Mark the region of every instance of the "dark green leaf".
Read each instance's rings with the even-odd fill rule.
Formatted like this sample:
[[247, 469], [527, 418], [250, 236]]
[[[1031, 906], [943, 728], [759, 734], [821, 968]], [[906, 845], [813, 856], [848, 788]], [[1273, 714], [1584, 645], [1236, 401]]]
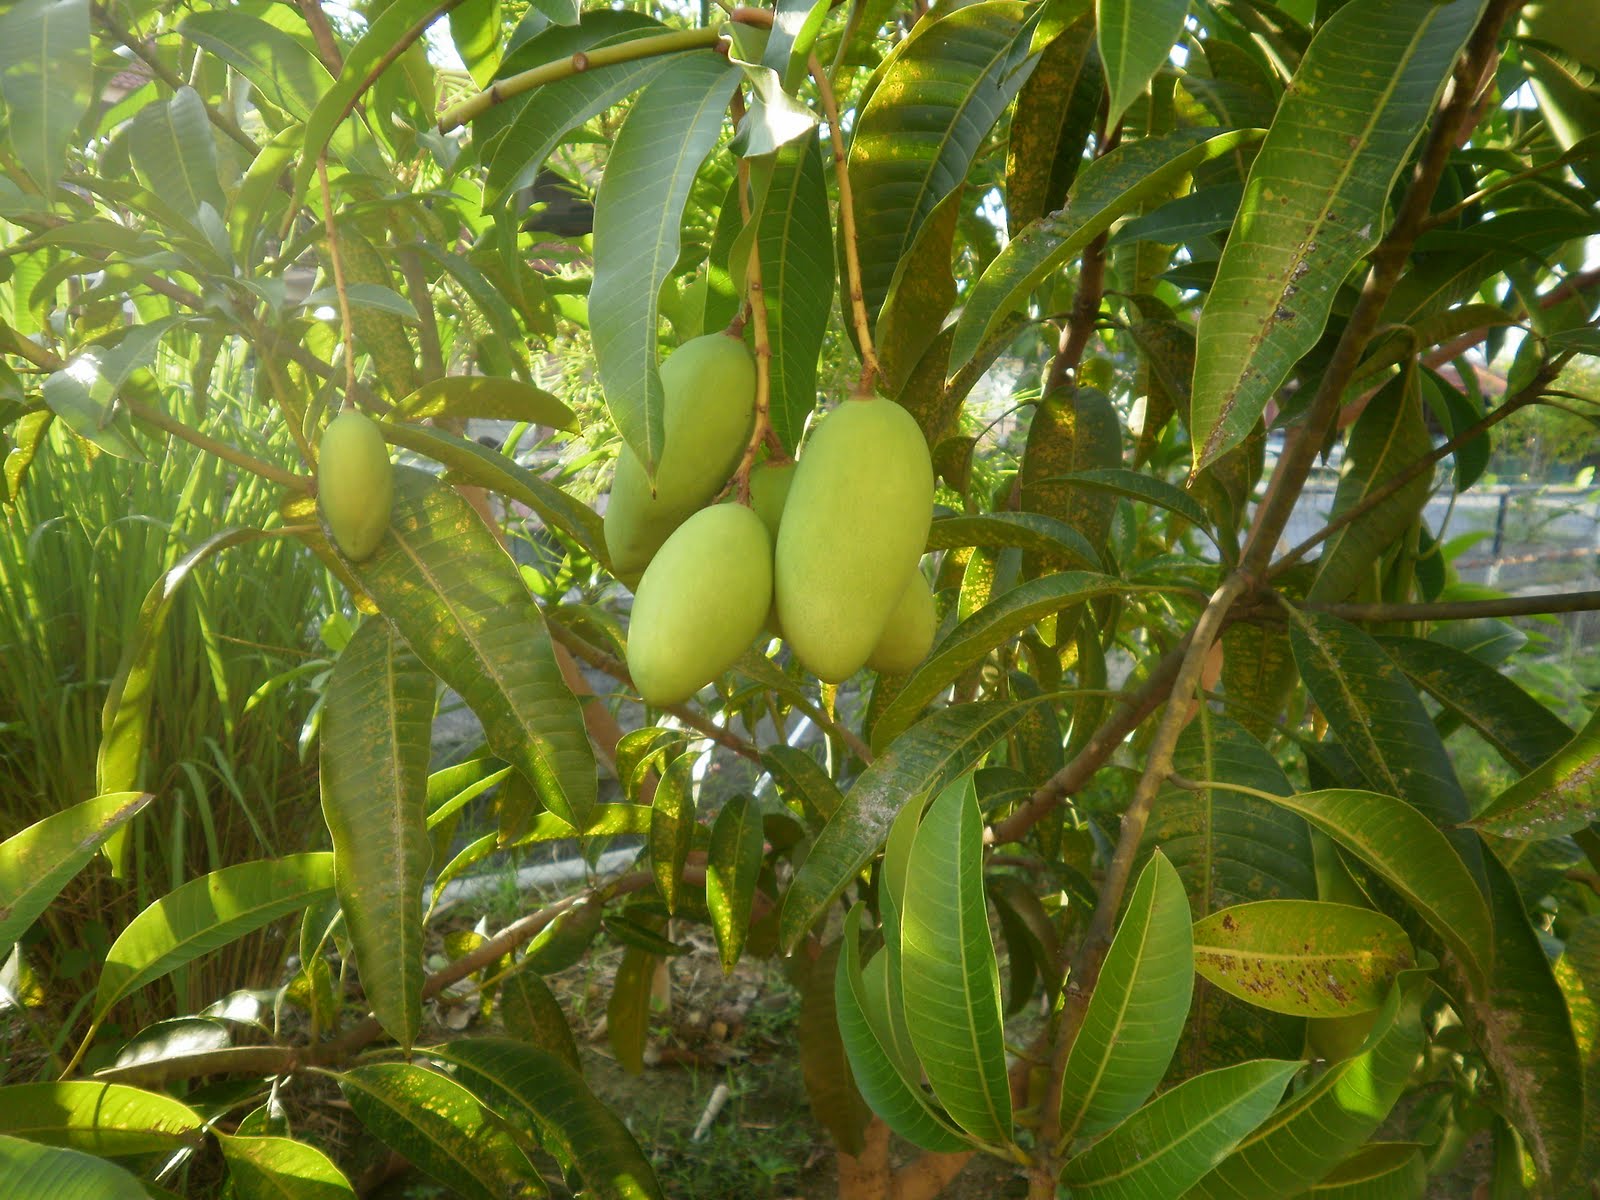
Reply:
[[1095, 41], [1095, 28], [1088, 0], [1077, 0], [1060, 13], [1043, 17], [1035, 34], [1035, 45], [1046, 39], [1037, 64], [1019, 93], [1009, 132], [1005, 193], [1008, 228], [1014, 232], [1060, 206], [1084, 160], [1085, 143], [1092, 132], [1103, 88], [1103, 73]]
[[684, 865], [693, 842], [696, 820], [695, 786], [693, 769], [700, 756], [697, 751], [675, 756], [663, 770], [651, 804], [650, 835], [649, 845], [651, 866], [657, 886], [670, 912], [675, 912]]
[[1529, 774], [1513, 783], [1472, 820], [1474, 826], [1502, 837], [1545, 838], [1576, 832], [1600, 817], [1600, 713], [1595, 714], [1571, 741]]
[[1304, 1200], [1420, 1200], [1426, 1188], [1428, 1174], [1421, 1147], [1410, 1143], [1371, 1143], [1330, 1172], [1319, 1184], [1301, 1194]]
[[1188, 0], [1096, 0], [1096, 36], [1104, 68], [1109, 99], [1106, 128], [1115, 126], [1133, 103], [1145, 90], [1158, 69], [1166, 63], [1182, 31], [1189, 9]]
[[938, 518], [930, 525], [928, 551], [968, 546], [1000, 548], [1016, 547], [1042, 555], [1059, 557], [1087, 571], [1101, 571], [1104, 565], [1099, 554], [1079, 531], [1064, 521], [1041, 513], [1000, 511], [992, 513]]
[[760, 810], [749, 797], [736, 796], [724, 804], [713, 825], [707, 857], [706, 898], [724, 972], [730, 974], [742, 953], [749, 926], [755, 891], [762, 862], [764, 845]]

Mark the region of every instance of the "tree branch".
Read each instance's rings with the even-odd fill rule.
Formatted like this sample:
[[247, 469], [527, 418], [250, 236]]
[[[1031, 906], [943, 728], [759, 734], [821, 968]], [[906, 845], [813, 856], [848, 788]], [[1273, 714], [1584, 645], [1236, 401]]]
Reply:
[[1348, 620], [1377, 622], [1461, 620], [1485, 617], [1505, 617], [1600, 611], [1600, 590], [1563, 593], [1547, 593], [1469, 601], [1448, 601], [1405, 603], [1375, 603], [1305, 604], [1305, 610], [1327, 613]]

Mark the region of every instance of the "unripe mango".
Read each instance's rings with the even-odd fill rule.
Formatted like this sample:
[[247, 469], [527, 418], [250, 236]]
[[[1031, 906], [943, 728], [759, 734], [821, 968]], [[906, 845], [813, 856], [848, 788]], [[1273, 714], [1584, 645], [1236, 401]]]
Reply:
[[695, 512], [669, 536], [646, 569], [636, 592], [629, 629], [627, 660], [632, 680], [647, 703], [662, 706], [682, 702], [730, 667], [741, 656], [759, 632], [770, 608], [772, 587], [772, 545], [764, 523], [749, 507], [726, 503]]
[[825, 682], [840, 683], [862, 667], [877, 644], [925, 548], [932, 513], [933, 475], [926, 443], [914, 418], [900, 405], [880, 397], [846, 402], [821, 421], [801, 456], [793, 478], [776, 547], [774, 584], [784, 636], [802, 664]]
[[775, 545], [796, 465], [793, 461], [777, 464], [761, 463], [752, 469], [749, 480], [751, 506], [766, 526]]
[[318, 503], [335, 542], [345, 557], [359, 561], [373, 554], [388, 528], [392, 505], [394, 481], [388, 447], [376, 422], [357, 411], [348, 409], [339, 413], [327, 426], [321, 438], [317, 475]]
[[742, 341], [720, 332], [692, 339], [667, 356], [659, 370], [664, 390], [663, 447], [653, 488], [641, 461], [626, 444], [620, 453], [604, 519], [604, 531], [614, 573], [625, 582], [635, 581], [670, 534], [692, 513], [714, 498], [737, 466], [753, 429], [756, 380], [755, 362]]
[[933, 594], [921, 570], [913, 570], [912, 576], [890, 616], [887, 625], [867, 661], [867, 666], [878, 673], [895, 675], [909, 673], [923, 661], [932, 647], [938, 623]]

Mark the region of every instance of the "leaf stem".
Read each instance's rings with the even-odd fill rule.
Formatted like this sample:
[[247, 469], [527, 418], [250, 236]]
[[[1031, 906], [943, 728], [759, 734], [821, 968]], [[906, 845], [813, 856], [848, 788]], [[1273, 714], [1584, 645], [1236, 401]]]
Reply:
[[845, 273], [853, 324], [863, 364], [863, 371], [857, 390], [858, 395], [870, 395], [881, 370], [874, 347], [866, 305], [859, 251], [853, 194], [849, 178], [838, 104], [829, 77], [814, 53], [809, 60], [808, 67], [815, 83], [829, 129], [839, 196], [839, 214], [845, 262]]
[[438, 128], [441, 133], [447, 133], [466, 124], [495, 106], [542, 85], [558, 81], [594, 68], [682, 51], [715, 46], [720, 38], [720, 31], [714, 27], [669, 33], [579, 52], [495, 82], [488, 88], [447, 110], [439, 117]]

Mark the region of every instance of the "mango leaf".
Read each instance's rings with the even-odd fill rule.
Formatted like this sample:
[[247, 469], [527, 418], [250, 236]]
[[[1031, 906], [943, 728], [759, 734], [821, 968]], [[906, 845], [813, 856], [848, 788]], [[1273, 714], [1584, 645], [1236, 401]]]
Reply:
[[1130, 106], [1146, 89], [1155, 73], [1166, 63], [1183, 29], [1189, 10], [1188, 0], [1095, 0], [1096, 36], [1105, 74], [1109, 103], [1106, 124], [1108, 129], [1118, 124]]
[[775, 745], [762, 750], [762, 762], [772, 776], [780, 791], [792, 804], [796, 798], [819, 822], [828, 820], [843, 802], [843, 797], [830, 777], [809, 753], [786, 745]]
[[1223, 908], [1194, 924], [1194, 970], [1215, 985], [1253, 1005], [1289, 1015], [1316, 1017], [1345, 1016], [1370, 1011], [1381, 1006], [1395, 976], [1413, 963], [1413, 951], [1404, 930], [1391, 919], [1371, 909], [1312, 900], [1264, 900]]
[[410, 1063], [389, 1062], [359, 1066], [338, 1077], [339, 1087], [364, 1129], [436, 1180], [473, 1200], [499, 1200], [507, 1195], [542, 1196], [548, 1192], [538, 1174], [496, 1116], [460, 1084], [439, 1072]]
[[858, 221], [858, 246], [867, 311], [877, 318], [898, 266], [936, 206], [965, 180], [976, 154], [1026, 79], [1032, 66], [1025, 7], [1010, 0], [989, 1], [931, 13], [931, 19], [919, 21], [879, 69], [877, 85], [858, 114], [847, 159]]
[[1351, 0], [1318, 27], [1250, 170], [1245, 193], [1201, 316], [1190, 418], [1195, 469], [1204, 467], [1244, 440], [1295, 363], [1321, 337], [1340, 284], [1382, 234], [1390, 191], [1484, 6], [1483, 0], [1402, 0]]
[[[1449, 829], [1468, 818], [1468, 804], [1439, 735], [1415, 691], [1371, 637], [1357, 627], [1332, 616], [1316, 612], [1296, 615], [1290, 631], [1291, 646], [1304, 683], [1341, 743], [1350, 752], [1375, 790], [1407, 800], [1441, 827]], [[1475, 866], [1477, 842], [1470, 835], [1451, 839], [1470, 868]]]
[[939, 203], [919, 227], [909, 248], [894, 270], [873, 334], [881, 371], [881, 390], [891, 396], [900, 397], [921, 360], [940, 335], [944, 320], [959, 294], [951, 266], [955, 235], [967, 204], [964, 187], [957, 186]]
[[675, 756], [664, 769], [652, 800], [649, 830], [649, 846], [651, 867], [657, 886], [671, 913], [676, 911], [681, 876], [691, 847], [696, 826], [695, 789], [693, 769], [700, 756], [697, 751]]
[[1095, 39], [1095, 27], [1089, 0], [1075, 0], [1060, 12], [1043, 16], [1035, 33], [1035, 45], [1043, 45], [1038, 61], [1018, 95], [1009, 130], [1005, 188], [1007, 223], [1013, 233], [1060, 205], [1084, 161], [1084, 150], [1098, 111], [1104, 76]]
[[581, 1061], [571, 1030], [561, 1006], [547, 983], [536, 972], [521, 970], [504, 979], [499, 990], [499, 1012], [507, 1033], [553, 1055], [575, 1071], [581, 1072]]
[[221, 188], [212, 129], [203, 101], [192, 87], [181, 87], [167, 100], [149, 104], [131, 121], [127, 133], [129, 155], [140, 182], [186, 217], [196, 219], [205, 204], [219, 220], [228, 208]]
[[[1401, 470], [1428, 453], [1433, 445], [1424, 420], [1417, 371], [1407, 369], [1388, 383], [1369, 401], [1351, 432], [1345, 454], [1345, 463], [1329, 516], [1336, 517], [1363, 502]], [[1329, 538], [1317, 560], [1317, 575], [1307, 596], [1310, 601], [1333, 603], [1347, 599], [1391, 545], [1410, 530], [1422, 512], [1431, 488], [1431, 478], [1426, 471]]]
[[653, 982], [660, 959], [652, 952], [631, 945], [626, 947], [612, 981], [612, 988], [606, 1011], [607, 1040], [619, 1064], [630, 1074], [638, 1075], [644, 1070], [644, 1053], [647, 1041]]
[[761, 813], [750, 797], [736, 796], [725, 803], [713, 824], [707, 858], [706, 900], [724, 972], [729, 975], [740, 958], [749, 928], [754, 895], [762, 862], [764, 846]]
[[470, 375], [448, 377], [428, 383], [402, 400], [391, 415], [393, 421], [411, 421], [443, 417], [457, 419], [476, 418], [530, 423], [572, 432], [578, 431], [577, 417], [565, 404], [545, 390], [515, 379]]
[[538, 1048], [502, 1038], [475, 1038], [449, 1043], [436, 1049], [437, 1056], [459, 1067], [458, 1079], [494, 1110], [528, 1114], [542, 1137], [573, 1164], [585, 1185], [600, 1200], [630, 1200], [663, 1197], [649, 1164], [625, 1126], [596, 1098], [578, 1074], [558, 1058]]
[[1269, 1116], [1185, 1196], [1191, 1200], [1286, 1200], [1303, 1195], [1305, 1182], [1337, 1167], [1376, 1131], [1400, 1097], [1425, 1042], [1415, 1008], [1404, 1000], [1401, 984], [1392, 985], [1360, 1052], [1333, 1064]]
[[285, 1137], [259, 1136], [231, 1136], [218, 1133], [217, 1138], [227, 1165], [237, 1200], [351, 1200], [356, 1194], [341, 1171], [322, 1151], [308, 1144]]
[[[546, 85], [488, 110], [473, 121], [473, 136], [487, 169], [484, 185], [484, 209], [493, 209], [506, 202], [509, 194], [534, 183], [547, 158], [567, 134], [653, 79], [671, 56], [661, 56], [594, 66], [556, 85]], [[546, 29], [516, 47], [501, 64], [498, 73], [503, 78], [543, 63], [661, 33], [661, 23], [643, 14], [599, 9], [583, 13], [576, 27]]]
[[366, 619], [338, 656], [324, 695], [320, 749], [321, 807], [334, 844], [335, 886], [366, 995], [382, 1027], [401, 1047], [409, 1050], [420, 1028], [424, 960], [422, 894], [433, 851], [426, 829], [426, 802], [436, 682], [385, 620]]
[[1111, 577], [1085, 572], [1064, 572], [1029, 581], [1007, 592], [958, 624], [934, 649], [878, 717], [872, 729], [872, 743], [876, 752], [886, 747], [916, 720], [921, 711], [959, 676], [986, 657], [994, 649], [1035, 624], [1042, 618], [1096, 597], [1136, 590]]
[[1428, 1174], [1421, 1147], [1410, 1143], [1371, 1143], [1339, 1165], [1308, 1191], [1301, 1192], [1297, 1200], [1419, 1200], [1426, 1188]]
[[1195, 973], [1189, 907], [1182, 880], [1164, 854], [1157, 850], [1141, 872], [1106, 957], [1066, 1063], [1061, 1089], [1060, 1126], [1063, 1147], [1079, 1137], [1092, 1137], [1121, 1123], [1147, 1099], [1165, 1074], [1189, 1011]]
[[16, 833], [0, 845], [0, 962], [9, 956], [16, 941], [50, 905], [63, 888], [87, 864], [99, 847], [154, 798], [150, 793], [120, 791], [103, 794], [53, 814]]
[[1302, 1065], [1295, 1061], [1253, 1060], [1195, 1076], [1157, 1097], [1067, 1164], [1060, 1177], [1075, 1198], [1131, 1200], [1182, 1196], [1272, 1112], [1290, 1079]]
[[1444, 835], [1404, 800], [1374, 792], [1346, 789], [1327, 789], [1271, 798], [1272, 802], [1301, 816], [1379, 874], [1414, 907], [1439, 936], [1457, 953], [1477, 980], [1486, 978], [1493, 959], [1494, 934], [1482, 895], [1470, 871]]
[[94, 68], [91, 49], [89, 0], [19, 0], [0, 16], [0, 93], [7, 109], [9, 142], [21, 165], [42, 192], [49, 194], [61, 172], [74, 132], [93, 99]]
[[1000, 702], [968, 704], [936, 712], [907, 731], [857, 779], [820, 834], [790, 884], [784, 900], [780, 925], [782, 945], [791, 950], [880, 848], [892, 822], [910, 798], [939, 788], [977, 763], [995, 742], [1004, 737], [1020, 718], [1022, 706]]
[[1446, 980], [1453, 1004], [1488, 1062], [1502, 1090], [1502, 1111], [1519, 1134], [1543, 1181], [1558, 1185], [1569, 1176], [1583, 1146], [1585, 1122], [1583, 1067], [1568, 1007], [1538, 934], [1531, 925], [1512, 879], [1492, 853], [1483, 855], [1495, 935], [1493, 972], [1487, 988], [1475, 989], [1447, 976]]
[[817, 366], [830, 317], [835, 273], [832, 252], [833, 238], [823, 161], [816, 137], [808, 137], [785, 145], [777, 153], [769, 171], [752, 171], [759, 190], [754, 206], [760, 215], [755, 237], [762, 270], [763, 295], [766, 300], [771, 361], [770, 421], [781, 442], [792, 454], [798, 446], [804, 427], [817, 402]]
[[589, 305], [597, 371], [615, 426], [652, 476], [663, 446], [663, 393], [658, 371], [659, 294], [678, 257], [682, 215], [698, 169], [718, 140], [725, 106], [743, 73], [718, 55], [703, 52], [669, 62], [640, 95], [615, 137], [596, 199], [594, 219], [595, 270]]
[[1136, 500], [1170, 512], [1188, 521], [1209, 537], [1213, 537], [1206, 512], [1188, 493], [1154, 476], [1123, 468], [1112, 467], [1074, 472], [1038, 481], [1041, 483], [1066, 483]]
[[0, 1088], [0, 1133], [105, 1156], [116, 1156], [168, 1152], [197, 1141], [203, 1128], [200, 1115], [173, 1097], [125, 1085], [92, 1081], [65, 1081], [16, 1084]]
[[302, 122], [308, 118], [321, 97], [331, 89], [334, 81], [328, 70], [308, 47], [286, 31], [250, 13], [231, 8], [189, 13], [179, 24], [179, 33], [187, 40], [219, 58], [250, 82], [268, 102]]
[[925, 1150], [952, 1152], [966, 1148], [966, 1140], [933, 1112], [919, 1088], [907, 1080], [883, 1046], [889, 1030], [878, 1031], [873, 1019], [873, 1003], [868, 997], [860, 961], [859, 930], [862, 907], [858, 902], [847, 915], [835, 978], [835, 1005], [840, 1033], [855, 1083], [864, 1099], [895, 1133]]
[[326, 851], [237, 864], [188, 881], [142, 911], [123, 930], [108, 950], [95, 995], [94, 1018], [99, 1022], [118, 1000], [164, 975], [283, 916], [327, 899], [333, 892], [334, 856]]
[[389, 531], [372, 557], [348, 567], [429, 669], [460, 694], [482, 721], [490, 750], [524, 774], [551, 811], [577, 829], [583, 827], [597, 799], [597, 779], [593, 755], [578, 703], [561, 676], [547, 629], [514, 564], [472, 508], [455, 491], [416, 469], [396, 469], [394, 503]]
[[969, 291], [956, 324], [946, 374], [953, 378], [1014, 310], [1021, 308], [1028, 294], [1121, 217], [1152, 197], [1169, 194], [1174, 184], [1201, 164], [1259, 138], [1260, 130], [1219, 131], [1210, 128], [1183, 131], [1127, 143], [1082, 168], [1072, 186], [1064, 207], [1029, 224], [996, 257]]
[[0, 1134], [0, 1176], [6, 1183], [8, 1200], [60, 1200], [64, 1197], [93, 1197], [97, 1200], [149, 1200], [149, 1194], [134, 1176], [99, 1157], [74, 1150], [52, 1147]]
[[1064, 521], [1041, 513], [1000, 511], [993, 513], [941, 517], [931, 523], [928, 539], [928, 551], [969, 546], [997, 548], [1015, 547], [1042, 555], [1058, 557], [1086, 571], [1100, 571], [1105, 567], [1100, 555], [1080, 532]]
[[[438, 428], [385, 422], [383, 427], [386, 440], [436, 460], [448, 468], [452, 479], [485, 487], [532, 509], [547, 526], [572, 538], [591, 556], [607, 564], [602, 519], [588, 506], [499, 451], [462, 436]], [[512, 381], [494, 380], [501, 385]]]
[[1399, 636], [1380, 636], [1375, 639], [1389, 657], [1395, 661], [1415, 684], [1428, 692], [1449, 711], [1467, 722], [1514, 767], [1525, 773], [1559, 752], [1573, 737], [1572, 729], [1505, 675], [1463, 651], [1434, 640]]
[[910, 849], [900, 913], [904, 1011], [913, 1046], [934, 1092], [953, 1121], [975, 1137], [992, 1144], [1011, 1140], [1012, 1111], [1006, 1064], [998, 969], [990, 933], [982, 879], [983, 821], [970, 775], [944, 787], [926, 813]]
[[1600, 817], [1600, 713], [1596, 713], [1570, 742], [1531, 772], [1508, 787], [1470, 822], [1473, 826], [1498, 836], [1523, 839], [1553, 837], [1578, 831]]

